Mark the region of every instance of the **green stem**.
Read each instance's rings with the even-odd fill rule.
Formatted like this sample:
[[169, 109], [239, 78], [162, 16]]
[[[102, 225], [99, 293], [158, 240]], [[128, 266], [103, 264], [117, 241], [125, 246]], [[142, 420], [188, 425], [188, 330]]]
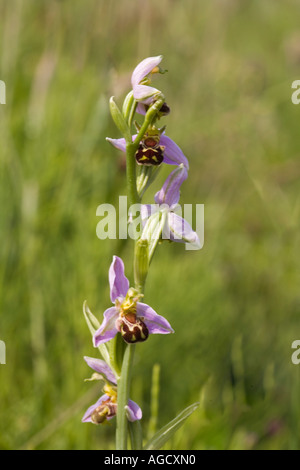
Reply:
[[159, 399], [159, 382], [160, 368], [159, 364], [154, 364], [152, 372], [152, 384], [151, 391], [150, 414], [150, 418], [148, 428], [148, 439], [150, 440], [155, 433], [156, 433], [156, 429], [158, 417]]
[[121, 373], [121, 377], [118, 382], [118, 402], [117, 400], [118, 407], [117, 418], [116, 441], [116, 450], [127, 450], [127, 440], [128, 424], [126, 412], [125, 408], [128, 404], [129, 391], [131, 378], [133, 360], [134, 356], [135, 344], [128, 344], [125, 351]]
[[[135, 345], [131, 344], [127, 344], [124, 354], [121, 371], [121, 375], [118, 381], [118, 395], [117, 402], [118, 408], [117, 415], [116, 438], [116, 450], [127, 450], [127, 444], [128, 424], [126, 412], [126, 407], [128, 404], [130, 384], [131, 379]], [[130, 206], [139, 202], [136, 185], [136, 175], [135, 148], [133, 143], [126, 142], [126, 166], [127, 190], [129, 205]]]
[[[135, 344], [128, 344], [125, 351], [121, 371], [121, 375], [118, 381], [118, 395], [117, 402], [118, 408], [117, 415], [116, 438], [116, 450], [127, 450], [128, 420], [127, 421], [126, 407], [128, 403], [133, 361], [135, 348]], [[136, 179], [136, 167], [135, 154], [140, 142], [149, 126], [153, 121], [164, 102], [163, 95], [149, 108], [146, 114], [145, 119], [134, 142], [131, 142], [125, 135], [126, 141], [126, 167], [127, 191], [129, 207], [140, 202], [140, 199], [137, 192]], [[132, 445], [138, 442], [136, 434], [132, 440]], [[126, 119], [132, 120], [132, 113]], [[140, 443], [142, 438], [140, 437]]]
[[131, 128], [132, 124], [136, 109], [137, 105], [137, 103], [135, 100], [134, 103], [132, 105], [128, 119], [128, 125], [131, 130]]
[[127, 189], [128, 201], [129, 207], [140, 202], [139, 197], [137, 192], [136, 179], [136, 166], [135, 153], [137, 149], [133, 143], [126, 143], [126, 167]]
[[160, 109], [164, 102], [164, 98], [162, 95], [149, 109], [146, 114], [144, 121], [133, 143], [126, 139], [126, 164], [127, 190], [129, 206], [141, 202], [137, 192], [136, 179], [136, 167], [135, 154], [138, 148], [139, 144], [142, 139], [148, 128], [152, 123], [154, 119], [157, 115]]
[[137, 420], [133, 422], [129, 422], [129, 429], [131, 444], [131, 449], [134, 450], [141, 450], [143, 445], [142, 438], [142, 433], [141, 424], [139, 420]]
[[135, 151], [136, 151], [138, 146], [140, 142], [143, 138], [148, 128], [153, 122], [154, 119], [157, 115], [164, 102], [164, 98], [162, 95], [148, 110], [145, 116], [145, 119], [134, 141]]
[[118, 333], [109, 343], [109, 354], [110, 364], [113, 369], [118, 377], [120, 377], [121, 373], [121, 368], [122, 366], [125, 347], [125, 343], [120, 333]]

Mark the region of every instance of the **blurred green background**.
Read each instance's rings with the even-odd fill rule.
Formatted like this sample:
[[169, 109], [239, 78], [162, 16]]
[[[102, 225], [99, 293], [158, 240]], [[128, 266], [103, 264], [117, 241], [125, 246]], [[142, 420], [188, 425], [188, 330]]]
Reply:
[[[147, 437], [150, 414], [149, 404], [153, 364], [160, 364], [159, 427], [165, 424], [185, 407], [200, 399], [200, 406], [166, 447], [170, 449], [300, 449], [300, 367], [291, 363], [291, 343], [300, 337], [299, 215], [300, 211], [299, 178], [299, 124], [300, 108], [291, 103], [291, 82], [300, 78], [300, 5], [298, 1], [246, 0], [209, 1], [199, 0], [56, 0], [42, 2], [30, 0], [0, 0], [0, 79], [6, 82], [6, 104], [0, 106], [0, 277], [0, 339], [6, 342], [6, 365], [0, 365], [0, 449], [114, 449], [115, 422], [103, 427], [80, 423], [84, 412], [99, 396], [98, 386], [83, 380], [91, 374], [82, 356], [97, 356], [81, 310], [84, 299], [99, 318], [110, 304], [107, 272], [114, 253], [124, 258], [127, 276], [131, 278], [132, 242], [100, 241], [96, 235], [96, 207], [103, 203], [117, 204], [119, 194], [125, 195], [123, 155], [105, 142], [105, 136], [119, 137], [109, 114], [108, 100], [113, 94], [120, 105], [129, 89], [132, 70], [145, 57], [162, 54], [168, 73], [157, 78], [156, 86], [164, 91], [172, 113], [162, 120], [168, 131], [190, 160], [189, 180], [183, 184], [181, 203], [205, 204], [205, 245], [201, 251], [186, 251], [181, 244], [161, 244], [152, 264], [144, 300], [168, 318], [177, 333], [163, 337], [154, 335], [137, 349], [131, 397], [143, 407], [143, 430]], [[158, 190], [170, 168], [164, 168], [152, 191]], [[152, 202], [151, 190], [144, 201]]]

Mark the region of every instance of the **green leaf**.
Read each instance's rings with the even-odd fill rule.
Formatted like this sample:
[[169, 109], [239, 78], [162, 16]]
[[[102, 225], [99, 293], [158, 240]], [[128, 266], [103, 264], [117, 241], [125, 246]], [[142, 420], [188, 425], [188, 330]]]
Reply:
[[[92, 336], [94, 335], [94, 334], [100, 326], [100, 324], [96, 317], [93, 315], [88, 306], [86, 301], [84, 301], [83, 307], [83, 311], [85, 319]], [[108, 351], [106, 345], [103, 343], [98, 346], [98, 348], [104, 360], [109, 364], [110, 364], [110, 360]]]
[[118, 128], [125, 139], [127, 143], [131, 143], [132, 141], [130, 130], [125, 120], [123, 115], [114, 100], [114, 97], [111, 97], [109, 102], [111, 115], [117, 127]]
[[150, 417], [148, 427], [148, 439], [150, 439], [155, 433], [157, 429], [157, 425], [159, 413], [159, 404], [160, 382], [160, 365], [157, 363], [153, 365], [152, 372], [152, 378], [150, 400], [150, 412], [151, 410]]
[[128, 404], [129, 394], [129, 387], [131, 379], [133, 361], [135, 348], [136, 344], [127, 344], [124, 355], [121, 373], [121, 375], [118, 381], [117, 410], [116, 437], [116, 450], [127, 450], [127, 438], [128, 422], [126, 408]]
[[173, 435], [184, 423], [187, 418], [197, 409], [200, 403], [197, 402], [183, 410], [180, 414], [166, 425], [159, 430], [147, 443], [144, 447], [144, 450], [159, 450]]
[[122, 109], [122, 113], [126, 121], [127, 121], [128, 117], [130, 113], [131, 107], [134, 100], [133, 93], [132, 89], [126, 96], [123, 103]]
[[122, 113], [126, 122], [130, 130], [132, 122], [134, 116], [137, 104], [135, 100], [133, 95], [133, 91], [130, 91], [125, 98], [122, 108]]
[[141, 424], [139, 420], [137, 420], [133, 422], [128, 421], [128, 425], [131, 443], [131, 449], [134, 450], [142, 450], [142, 429]]
[[100, 326], [100, 324], [96, 317], [93, 315], [88, 306], [86, 301], [84, 301], [83, 307], [83, 311], [85, 318], [87, 324], [90, 331], [93, 336], [95, 332]]

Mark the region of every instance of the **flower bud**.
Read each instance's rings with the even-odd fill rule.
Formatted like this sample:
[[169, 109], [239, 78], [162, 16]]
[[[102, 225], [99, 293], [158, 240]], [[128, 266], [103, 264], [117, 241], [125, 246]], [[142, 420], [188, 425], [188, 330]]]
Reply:
[[136, 242], [135, 250], [134, 263], [134, 274], [135, 284], [140, 291], [143, 289], [146, 279], [148, 273], [149, 265], [149, 245], [148, 240], [141, 239]]
[[132, 89], [127, 95], [124, 100], [122, 107], [122, 113], [125, 119], [130, 115], [133, 104], [134, 106], [134, 101], [133, 92]]

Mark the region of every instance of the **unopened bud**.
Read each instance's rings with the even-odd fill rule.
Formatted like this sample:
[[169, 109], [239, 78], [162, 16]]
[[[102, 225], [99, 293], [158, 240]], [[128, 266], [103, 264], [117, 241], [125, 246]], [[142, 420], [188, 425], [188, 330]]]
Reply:
[[136, 242], [135, 250], [134, 263], [134, 274], [135, 284], [140, 291], [142, 291], [145, 283], [148, 272], [149, 266], [149, 245], [148, 240], [141, 239]]

